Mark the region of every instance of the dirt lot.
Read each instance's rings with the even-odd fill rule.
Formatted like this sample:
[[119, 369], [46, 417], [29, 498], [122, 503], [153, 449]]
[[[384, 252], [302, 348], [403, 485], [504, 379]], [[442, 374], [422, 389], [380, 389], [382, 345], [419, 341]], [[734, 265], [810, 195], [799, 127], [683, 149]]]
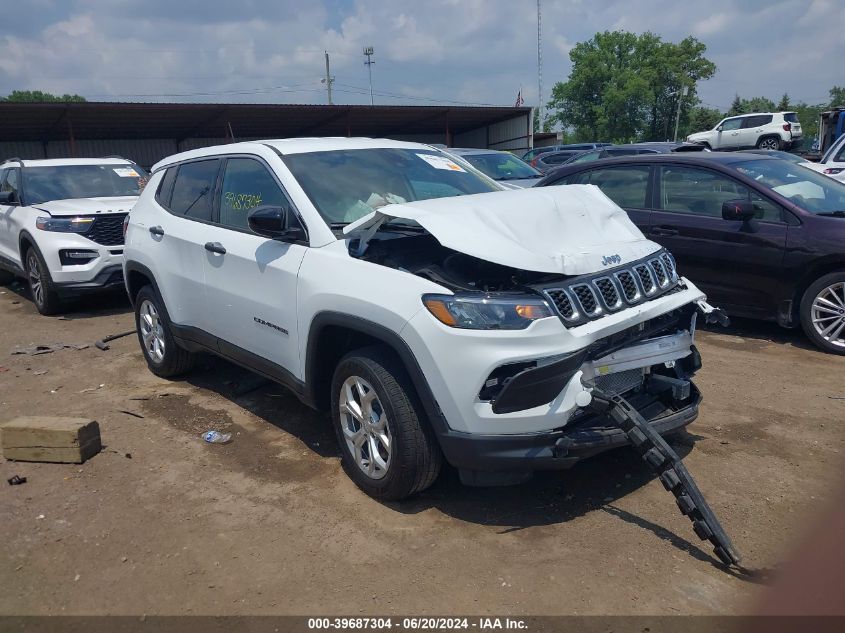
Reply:
[[[675, 444], [753, 572], [725, 573], [701, 546], [670, 497], [627, 448], [605, 454], [566, 472], [540, 475], [528, 484], [513, 488], [475, 489], [462, 487], [450, 470], [429, 491], [404, 504], [379, 504], [360, 493], [342, 472], [329, 422], [271, 384], [239, 397], [235, 394], [251, 375], [216, 359], [183, 381], [161, 381], [147, 371], [134, 336], [118, 340], [105, 353], [92, 346], [97, 338], [133, 327], [128, 305], [119, 295], [79, 306], [64, 319], [40, 317], [27, 299], [11, 287], [0, 292], [0, 383], [0, 422], [25, 414], [70, 414], [98, 419], [106, 449], [83, 466], [1, 462], [0, 469], [0, 614], [458, 614], [667, 614], [749, 612], [769, 572], [788, 556], [790, 547], [841, 479], [845, 429], [845, 392], [845, 360], [810, 349], [800, 333], [746, 321], [726, 333], [700, 332], [699, 343], [705, 365], [697, 381], [706, 397], [701, 416]], [[14, 346], [57, 341], [92, 344], [90, 348], [35, 356], [8, 354]], [[234, 433], [231, 445], [206, 445], [198, 436], [210, 427]], [[17, 473], [29, 481], [13, 488], [4, 481]]]

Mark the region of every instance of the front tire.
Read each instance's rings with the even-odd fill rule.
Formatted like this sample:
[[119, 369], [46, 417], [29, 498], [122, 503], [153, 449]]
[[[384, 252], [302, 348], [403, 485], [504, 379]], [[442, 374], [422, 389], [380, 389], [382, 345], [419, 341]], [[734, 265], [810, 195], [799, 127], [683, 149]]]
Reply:
[[845, 271], [838, 271], [823, 276], [808, 287], [802, 298], [800, 306], [800, 320], [805, 333], [816, 346], [830, 353], [845, 355]]
[[781, 139], [775, 137], [769, 136], [771, 137], [765, 137], [759, 140], [757, 144], [757, 149], [770, 150], [781, 150], [783, 145]]
[[48, 268], [39, 250], [34, 246], [30, 246], [25, 255], [26, 277], [32, 300], [40, 314], [48, 316], [54, 315], [61, 311], [62, 304], [54, 285]]
[[163, 305], [151, 286], [144, 286], [138, 293], [135, 299], [135, 320], [138, 337], [144, 357], [151, 372], [160, 377], [167, 378], [184, 374], [193, 367], [195, 356], [176, 344], [172, 334], [168, 317]]
[[331, 388], [332, 420], [342, 455], [341, 461], [346, 474], [368, 495], [381, 500], [399, 500], [426, 489], [437, 479], [442, 463], [442, 454], [424, 415], [423, 410], [406, 370], [395, 357], [383, 348], [372, 347], [354, 351], [342, 358], [335, 370]]

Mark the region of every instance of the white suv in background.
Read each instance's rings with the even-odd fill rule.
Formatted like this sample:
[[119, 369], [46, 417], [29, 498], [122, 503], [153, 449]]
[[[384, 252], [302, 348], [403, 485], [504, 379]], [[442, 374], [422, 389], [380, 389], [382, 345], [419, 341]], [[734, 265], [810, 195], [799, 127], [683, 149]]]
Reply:
[[688, 135], [686, 141], [704, 145], [713, 150], [735, 150], [755, 148], [773, 150], [784, 150], [800, 146], [803, 136], [801, 125], [795, 112], [782, 112], [778, 113], [754, 113], [725, 118], [711, 130]]
[[127, 224], [124, 279], [134, 307], [140, 345], [152, 373], [174, 377], [190, 369], [195, 352], [210, 351], [289, 387], [303, 402], [331, 413], [346, 472], [366, 492], [381, 499], [399, 499], [429, 487], [445, 460], [459, 469], [465, 483], [486, 484], [522, 482], [536, 469], [567, 469], [580, 459], [628, 442], [625, 432], [590, 407], [595, 386], [624, 395], [660, 434], [681, 428], [696, 418], [700, 396], [689, 378], [701, 365], [693, 340], [698, 310], [711, 311], [697, 287], [677, 274], [671, 254], [644, 237], [624, 212], [591, 184], [509, 191], [431, 146], [382, 139], [304, 138], [236, 143], [179, 153], [158, 163]]
[[15, 276], [24, 277], [28, 283], [33, 301], [41, 314], [50, 315], [62, 310], [62, 298], [122, 285], [123, 222], [145, 183], [147, 175], [140, 167], [128, 160], [117, 158], [34, 160], [9, 159], [0, 165], [0, 281], [8, 282]]

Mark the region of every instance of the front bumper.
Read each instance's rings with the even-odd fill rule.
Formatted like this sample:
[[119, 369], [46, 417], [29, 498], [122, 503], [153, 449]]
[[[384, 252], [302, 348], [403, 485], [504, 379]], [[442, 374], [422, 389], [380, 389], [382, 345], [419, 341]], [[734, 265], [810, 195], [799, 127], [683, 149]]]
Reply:
[[98, 273], [92, 279], [85, 281], [74, 281], [54, 283], [55, 291], [61, 296], [66, 297], [112, 289], [118, 287], [123, 287], [124, 281], [122, 265], [118, 264], [114, 264], [100, 268]]
[[[469, 483], [485, 483], [480, 473], [510, 473], [512, 482], [527, 478], [534, 470], [560, 470], [570, 468], [581, 460], [629, 443], [626, 434], [613, 423], [607, 414], [587, 414], [563, 428], [541, 433], [497, 435], [482, 435], [450, 431], [439, 436], [440, 444], [446, 459], [450, 464], [462, 470], [462, 476]], [[630, 398], [630, 402], [658, 433], [662, 435], [682, 429], [696, 420], [702, 396], [695, 386], [691, 384], [690, 397], [683, 402], [673, 402], [664, 395], [653, 395], [644, 392]], [[501, 483], [492, 479], [489, 483]]]

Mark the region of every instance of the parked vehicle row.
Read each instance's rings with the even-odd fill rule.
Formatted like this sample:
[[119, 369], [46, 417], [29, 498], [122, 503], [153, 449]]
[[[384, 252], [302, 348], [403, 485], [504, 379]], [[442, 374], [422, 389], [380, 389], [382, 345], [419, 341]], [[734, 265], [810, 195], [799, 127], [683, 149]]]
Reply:
[[590, 161], [562, 167], [527, 189], [504, 186], [523, 166], [515, 157], [386, 140], [333, 138], [256, 141], [192, 150], [160, 160], [149, 175], [125, 159], [5, 162], [0, 169], [4, 265], [14, 274], [25, 275], [40, 312], [55, 312], [59, 295], [123, 282], [133, 305], [139, 343], [150, 371], [166, 378], [190, 371], [200, 351], [219, 355], [290, 388], [305, 404], [330, 413], [347, 473], [368, 495], [397, 500], [425, 489], [435, 480], [444, 461], [458, 469], [465, 484], [486, 485], [520, 482], [536, 470], [568, 468], [582, 459], [629, 441], [625, 433], [592, 405], [594, 389], [620, 394], [660, 433], [674, 432], [695, 420], [701, 396], [691, 380], [702, 361], [693, 343], [697, 320], [716, 314], [690, 276], [717, 302], [737, 314], [801, 325], [817, 346], [845, 355], [845, 186], [794, 163], [758, 154], [670, 151]]
[[520, 188], [533, 186], [542, 178], [543, 174], [510, 152], [467, 148], [448, 148], [448, 152], [453, 155], [458, 156], [489, 177], [503, 184]]

